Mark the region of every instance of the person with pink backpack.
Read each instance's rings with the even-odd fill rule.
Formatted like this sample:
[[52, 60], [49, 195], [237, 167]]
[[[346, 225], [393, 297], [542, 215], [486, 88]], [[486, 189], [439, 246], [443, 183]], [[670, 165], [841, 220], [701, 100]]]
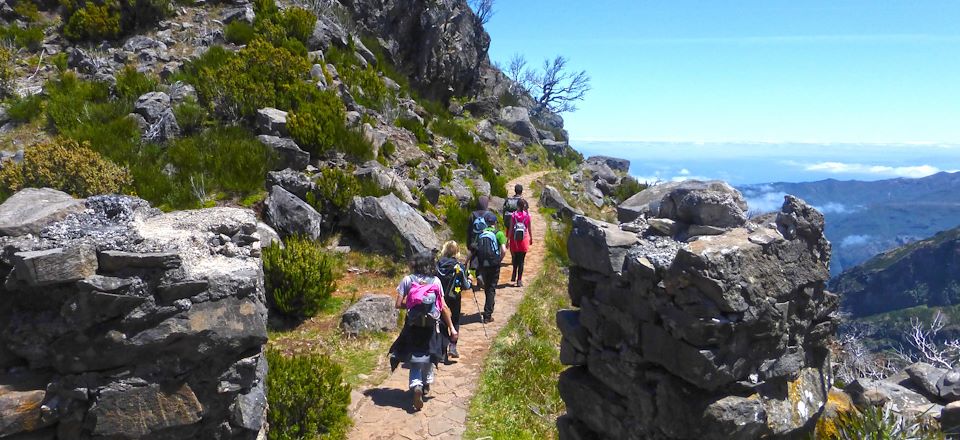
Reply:
[[518, 209], [512, 215], [510, 221], [506, 222], [510, 225], [507, 235], [509, 248], [512, 254], [512, 261], [513, 273], [510, 281], [515, 281], [517, 287], [522, 287], [522, 281], [525, 257], [533, 241], [531, 225], [531, 219], [528, 202], [524, 199], [518, 200]]
[[[401, 362], [407, 362], [410, 368], [409, 388], [413, 394], [413, 405], [416, 410], [420, 410], [434, 380], [434, 366], [444, 359], [445, 347], [451, 342], [456, 342], [458, 338], [458, 331], [452, 324], [450, 311], [444, 301], [444, 293], [442, 283], [436, 275], [437, 262], [432, 252], [423, 252], [413, 256], [411, 263], [411, 274], [404, 277], [397, 288], [396, 308], [407, 310], [404, 327], [390, 349], [390, 357], [391, 369], [395, 369]], [[448, 334], [441, 333], [440, 319], [446, 324], [444, 328]]]

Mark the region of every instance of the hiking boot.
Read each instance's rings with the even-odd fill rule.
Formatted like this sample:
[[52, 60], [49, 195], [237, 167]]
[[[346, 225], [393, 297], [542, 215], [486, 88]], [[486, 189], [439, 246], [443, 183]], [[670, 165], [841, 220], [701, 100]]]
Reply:
[[523, 287], [523, 285], [522, 280], [518, 280], [516, 283], [516, 287]]
[[455, 359], [460, 357], [460, 356], [456, 348], [457, 347], [455, 347], [451, 349], [448, 354], [449, 358], [451, 358]]
[[416, 410], [421, 410], [423, 406], [423, 400], [424, 392], [422, 387], [418, 385], [413, 388], [413, 405]]
[[488, 323], [494, 321], [494, 318], [491, 316], [486, 316], [488, 317], [484, 317], [483, 320]]
[[424, 397], [428, 396], [430, 391], [431, 385], [430, 383], [426, 383], [423, 387], [423, 395]]

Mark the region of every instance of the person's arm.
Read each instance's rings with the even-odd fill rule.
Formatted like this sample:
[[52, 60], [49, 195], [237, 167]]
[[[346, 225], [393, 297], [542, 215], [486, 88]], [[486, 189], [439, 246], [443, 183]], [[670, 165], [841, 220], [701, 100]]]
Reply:
[[528, 234], [530, 238], [530, 244], [532, 245], [534, 240], [532, 230], [532, 225], [531, 227], [532, 222], [531, 217], [528, 215], [526, 219], [525, 224], [527, 231]]
[[444, 307], [441, 313], [449, 335], [452, 342], [456, 342], [458, 337], [458, 333], [454, 327], [452, 321], [452, 317], [448, 307]]
[[398, 286], [397, 290], [398, 294], [396, 298], [395, 305], [395, 309], [399, 309], [403, 308], [403, 300], [405, 299], [407, 288], [407, 278], [405, 277]]

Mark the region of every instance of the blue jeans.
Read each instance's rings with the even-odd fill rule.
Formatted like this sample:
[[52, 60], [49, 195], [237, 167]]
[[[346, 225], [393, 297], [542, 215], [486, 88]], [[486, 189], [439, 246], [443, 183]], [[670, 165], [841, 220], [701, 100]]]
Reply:
[[417, 386], [422, 386], [426, 384], [432, 384], [434, 380], [434, 370], [429, 355], [412, 355], [409, 362], [410, 371], [409, 376], [409, 386], [411, 389]]

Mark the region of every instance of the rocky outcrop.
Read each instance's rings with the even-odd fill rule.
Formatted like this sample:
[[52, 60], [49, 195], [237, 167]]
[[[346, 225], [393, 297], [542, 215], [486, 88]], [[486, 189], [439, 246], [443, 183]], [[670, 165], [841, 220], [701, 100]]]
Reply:
[[257, 222], [251, 210], [220, 208], [162, 214], [140, 199], [117, 196], [95, 196], [83, 201], [86, 209], [45, 227], [37, 235], [0, 238], [0, 274], [7, 280], [0, 288], [0, 368], [7, 373], [0, 374], [0, 436], [16, 438], [49, 438], [254, 439], [264, 434], [266, 361], [261, 350], [266, 342], [266, 316]]
[[368, 294], [362, 296], [357, 302], [350, 306], [342, 316], [340, 326], [344, 333], [350, 336], [357, 336], [364, 333], [383, 331], [391, 331], [396, 329], [399, 314], [395, 306], [394, 298], [388, 295], [374, 294]]
[[84, 201], [76, 199], [66, 193], [50, 188], [28, 188], [14, 194], [0, 205], [0, 236], [14, 236], [30, 234], [36, 235], [45, 227], [55, 222], [62, 220], [70, 214], [76, 213], [85, 209]]
[[[698, 190], [696, 194], [705, 194], [700, 190], [707, 190], [715, 197], [729, 198], [731, 203], [745, 213], [747, 209], [747, 205], [741, 194], [727, 183], [722, 181], [707, 181], [688, 180], [680, 182], [670, 182], [653, 185], [622, 202], [617, 208], [619, 222], [624, 223], [630, 222], [642, 216], [653, 217], [658, 216], [661, 211], [661, 203], [666, 195], [676, 190]], [[676, 210], [676, 204], [672, 203], [672, 209]]]
[[479, 86], [481, 64], [488, 63], [487, 52], [491, 39], [465, 0], [346, 0], [341, 2], [351, 13], [355, 21], [369, 32], [380, 37], [388, 56], [410, 77], [413, 84], [426, 98], [445, 100], [453, 96], [471, 96]]
[[297, 171], [303, 171], [309, 165], [310, 159], [310, 154], [300, 149], [296, 142], [289, 138], [284, 138], [268, 135], [261, 135], [256, 138], [276, 153], [277, 158], [275, 170], [291, 169]]
[[407, 203], [414, 203], [413, 197], [405, 181], [393, 170], [385, 167], [378, 162], [374, 161], [367, 161], [352, 174], [362, 181], [367, 181], [372, 183], [379, 188], [391, 192], [396, 195], [403, 201]]
[[[835, 329], [838, 298], [825, 290], [831, 245], [823, 238], [823, 216], [800, 200], [788, 195], [780, 212], [760, 221], [717, 230], [717, 235], [693, 235], [682, 231], [698, 224], [678, 227], [676, 236], [664, 236], [644, 219], [619, 226], [577, 216], [567, 247], [572, 261], [569, 291], [575, 310], [560, 311], [556, 320], [562, 333], [561, 362], [572, 367], [561, 375], [559, 386], [568, 411], [558, 422], [561, 438], [678, 439], [789, 438], [811, 430], [824, 405], [831, 382], [826, 343]], [[664, 197], [695, 194], [698, 199], [708, 199], [713, 190], [707, 188], [667, 192]], [[695, 215], [690, 220], [705, 220]]]
[[426, 251], [437, 251], [440, 247], [440, 241], [433, 229], [421, 214], [392, 194], [381, 197], [354, 197], [346, 220], [347, 224], [366, 245], [375, 251], [386, 252], [407, 256]]
[[583, 212], [573, 207], [566, 201], [561, 193], [555, 188], [549, 185], [546, 185], [541, 193], [540, 204], [544, 207], [556, 210], [559, 215], [564, 218], [572, 218], [577, 215], [582, 215]]
[[162, 142], [178, 137], [181, 131], [173, 111], [170, 96], [163, 92], [149, 92], [139, 97], [134, 105], [134, 117], [139, 117], [138, 121], [142, 119], [141, 126], [144, 138], [149, 141]]
[[299, 236], [315, 240], [321, 237], [324, 231], [324, 217], [305, 201], [278, 185], [272, 187], [265, 203], [264, 217], [268, 224], [276, 230], [282, 237]]
[[587, 164], [588, 163], [604, 164], [614, 170], [625, 173], [629, 172], [630, 160], [600, 155], [597, 156], [592, 156], [586, 159]]
[[528, 141], [535, 142], [539, 140], [539, 135], [537, 130], [531, 120], [527, 109], [522, 107], [504, 107], [500, 112], [499, 123], [515, 134]]

